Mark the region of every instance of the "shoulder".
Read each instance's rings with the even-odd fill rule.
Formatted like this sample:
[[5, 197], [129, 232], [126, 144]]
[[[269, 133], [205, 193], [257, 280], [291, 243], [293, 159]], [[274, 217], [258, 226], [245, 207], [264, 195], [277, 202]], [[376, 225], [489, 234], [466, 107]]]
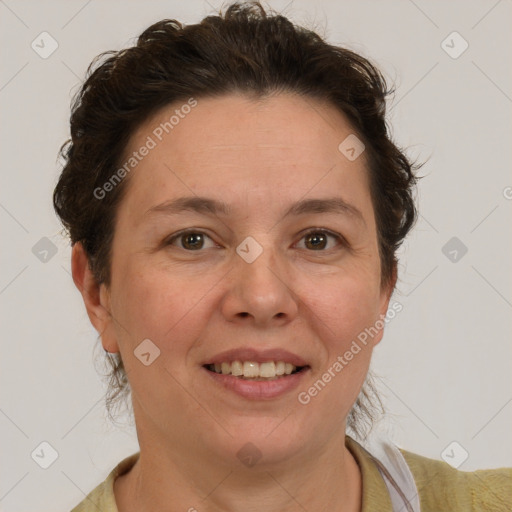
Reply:
[[129, 471], [139, 458], [140, 451], [122, 460], [110, 473], [105, 480], [96, 487], [76, 506], [70, 512], [118, 512], [114, 492], [114, 482], [117, 477]]
[[113, 502], [113, 494], [110, 489], [111, 488], [110, 477], [109, 477], [95, 488], [77, 505], [70, 512], [95, 512], [99, 511], [106, 512], [117, 512], [117, 508], [115, 505], [115, 499]]
[[505, 468], [482, 470], [471, 472], [457, 470], [445, 462], [428, 458], [400, 449], [414, 477], [420, 500], [422, 512], [458, 511], [471, 512], [482, 512], [487, 511], [504, 512], [512, 510], [512, 468]]

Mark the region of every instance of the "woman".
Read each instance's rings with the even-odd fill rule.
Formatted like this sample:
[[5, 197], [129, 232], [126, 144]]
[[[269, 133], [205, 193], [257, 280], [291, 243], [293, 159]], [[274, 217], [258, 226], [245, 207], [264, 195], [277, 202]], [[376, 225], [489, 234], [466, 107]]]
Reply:
[[73, 511], [203, 511], [262, 510], [268, 511], [507, 510], [512, 478], [511, 469], [464, 473], [446, 464], [385, 445], [370, 453], [346, 433], [347, 428], [360, 432], [371, 418], [371, 386], [366, 381], [373, 348], [380, 341], [397, 275], [396, 251], [413, 224], [416, 215], [412, 194], [416, 179], [413, 166], [388, 137], [385, 122], [386, 83], [378, 70], [362, 56], [327, 44], [316, 34], [294, 26], [284, 17], [267, 15], [259, 4], [232, 5], [223, 16], [206, 18], [199, 24], [184, 27], [168, 19], [147, 28], [134, 47], [110, 55], [91, 72], [78, 97], [71, 118], [71, 139], [62, 150], [66, 163], [54, 194], [54, 207], [72, 237], [72, 276], [108, 357], [113, 363], [111, 399], [130, 391], [141, 452], [125, 459]]

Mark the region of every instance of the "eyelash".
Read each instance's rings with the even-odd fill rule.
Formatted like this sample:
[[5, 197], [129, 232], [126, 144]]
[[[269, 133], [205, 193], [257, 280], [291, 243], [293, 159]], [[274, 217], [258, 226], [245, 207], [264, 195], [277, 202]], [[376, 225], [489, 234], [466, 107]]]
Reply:
[[[302, 234], [300, 240], [301, 240], [311, 234], [321, 234], [329, 236], [336, 239], [340, 246], [348, 246], [346, 239], [341, 235], [332, 231], [321, 228], [313, 228]], [[188, 229], [174, 234], [170, 237], [165, 240], [164, 245], [172, 245], [174, 241], [186, 235], [193, 234], [200, 234], [205, 236], [211, 239], [211, 238], [208, 234], [200, 230]], [[180, 247], [179, 248], [187, 252], [201, 252], [203, 249], [194, 250], [190, 250]], [[312, 250], [308, 250], [308, 252], [329, 252], [329, 249], [319, 249], [318, 251]]]

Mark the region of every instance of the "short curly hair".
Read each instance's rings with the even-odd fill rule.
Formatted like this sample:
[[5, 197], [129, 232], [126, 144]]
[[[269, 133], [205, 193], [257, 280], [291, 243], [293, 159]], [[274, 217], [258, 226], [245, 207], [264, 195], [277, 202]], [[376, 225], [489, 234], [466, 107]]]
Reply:
[[[239, 92], [257, 100], [283, 91], [329, 103], [347, 117], [353, 130], [365, 145], [371, 193], [377, 227], [382, 286], [389, 284], [396, 272], [396, 251], [416, 220], [416, 210], [412, 194], [417, 178], [414, 172], [416, 168], [392, 141], [385, 121], [386, 99], [392, 93], [380, 71], [367, 59], [348, 49], [330, 45], [315, 32], [295, 25], [284, 16], [268, 12], [257, 2], [235, 2], [218, 15], [207, 16], [199, 24], [185, 25], [173, 19], [164, 19], [147, 28], [138, 38], [136, 45], [119, 51], [108, 51], [97, 56], [88, 67], [86, 79], [74, 99], [70, 121], [71, 137], [60, 149], [64, 165], [53, 195], [54, 208], [68, 233], [72, 244], [81, 242], [89, 260], [90, 267], [98, 283], [110, 286], [111, 249], [116, 211], [126, 189], [127, 177], [100, 201], [94, 193], [120, 167], [122, 154], [136, 128], [166, 105], [191, 98], [216, 97]], [[347, 421], [348, 428], [362, 436], [364, 423], [371, 424], [374, 390], [370, 373]], [[121, 356], [107, 353], [111, 367], [107, 406], [108, 412], [120, 397], [128, 394], [129, 386]]]

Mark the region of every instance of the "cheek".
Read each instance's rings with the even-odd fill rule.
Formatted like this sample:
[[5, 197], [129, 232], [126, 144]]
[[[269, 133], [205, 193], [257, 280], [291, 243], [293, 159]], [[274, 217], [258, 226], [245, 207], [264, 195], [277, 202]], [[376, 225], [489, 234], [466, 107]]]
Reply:
[[[146, 338], [152, 339], [164, 352], [166, 345], [174, 339], [179, 340], [185, 336], [189, 340], [199, 336], [200, 328], [200, 311], [201, 304], [214, 282], [206, 276], [201, 279], [194, 279], [192, 285], [190, 279], [180, 278], [180, 272], [163, 272], [155, 268], [138, 267], [135, 264], [124, 266], [123, 278], [119, 280], [113, 306], [123, 328], [118, 332], [125, 339], [128, 331], [130, 345], [136, 344]], [[179, 345], [173, 346], [173, 350], [179, 350]]]
[[302, 389], [299, 402], [314, 410], [324, 410], [327, 417], [332, 418], [335, 424], [345, 418], [356, 399], [367, 374], [372, 354], [371, 338], [368, 333], [379, 317], [378, 289], [373, 282], [364, 283], [354, 278], [341, 279], [309, 297], [307, 305], [313, 312], [315, 334], [320, 340], [325, 353], [321, 366], [312, 377], [312, 387]]
[[366, 328], [374, 324], [379, 317], [380, 305], [380, 292], [379, 281], [372, 271], [355, 273], [344, 273], [319, 281], [311, 280], [302, 288], [308, 292], [303, 295], [303, 299], [309, 309], [313, 312], [317, 329], [322, 329], [317, 335], [330, 347], [341, 350], [354, 339]]

